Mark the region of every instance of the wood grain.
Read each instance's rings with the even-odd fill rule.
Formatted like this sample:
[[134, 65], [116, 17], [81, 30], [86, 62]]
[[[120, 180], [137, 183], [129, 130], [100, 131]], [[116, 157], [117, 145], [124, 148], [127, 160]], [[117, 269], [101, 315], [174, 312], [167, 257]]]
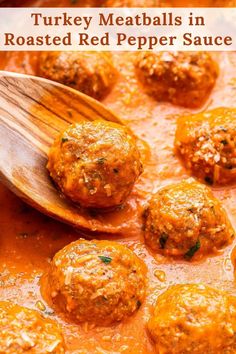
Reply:
[[47, 157], [47, 152], [55, 137], [70, 124], [79, 121], [101, 119], [122, 123], [114, 114], [97, 101], [77, 91], [57, 83], [36, 77], [0, 71], [0, 180], [10, 189], [27, 203], [47, 215], [87, 232], [94, 232], [119, 233], [121, 228], [102, 223], [99, 219], [92, 217], [85, 209], [79, 208], [58, 193], [52, 182], [46, 169]]

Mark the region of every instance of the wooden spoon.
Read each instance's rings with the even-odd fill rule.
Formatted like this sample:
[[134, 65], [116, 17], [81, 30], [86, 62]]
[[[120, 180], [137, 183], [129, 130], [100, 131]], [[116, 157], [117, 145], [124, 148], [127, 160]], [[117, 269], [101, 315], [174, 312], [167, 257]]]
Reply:
[[54, 186], [46, 169], [47, 153], [55, 137], [70, 124], [83, 120], [91, 121], [98, 119], [102, 119], [123, 124], [114, 114], [97, 101], [73, 89], [51, 81], [37, 77], [0, 71], [0, 179], [6, 186], [27, 203], [47, 215], [85, 231], [113, 233], [120, 233], [120, 227], [99, 221], [99, 218], [93, 218], [85, 209], [79, 208], [62, 196]]

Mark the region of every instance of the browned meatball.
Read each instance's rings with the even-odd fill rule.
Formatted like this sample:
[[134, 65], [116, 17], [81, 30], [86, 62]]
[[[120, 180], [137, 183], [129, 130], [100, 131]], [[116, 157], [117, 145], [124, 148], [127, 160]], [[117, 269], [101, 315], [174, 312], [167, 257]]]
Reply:
[[212, 252], [230, 243], [234, 235], [234, 231], [228, 218], [226, 213], [218, 200], [213, 195], [210, 189], [204, 185], [197, 182], [192, 179], [189, 179], [182, 182], [167, 186], [159, 190], [152, 198], [145, 214], [145, 239], [147, 244], [154, 250], [167, 255], [178, 256], [183, 256], [187, 259], [191, 259], [195, 253], [200, 254], [204, 254]]
[[136, 62], [136, 69], [138, 77], [143, 84], [146, 92], [155, 98], [159, 101], [167, 101], [177, 105], [192, 108], [200, 107], [206, 100], [215, 84], [216, 79], [218, 75], [218, 66], [209, 54], [205, 52], [142, 52], [138, 54]]
[[43, 77], [67, 85], [80, 91], [98, 100], [104, 98], [109, 92], [115, 83], [117, 76], [117, 72], [114, 67], [111, 55], [105, 52], [46, 52], [41, 54], [39, 61], [39, 69], [38, 74]]
[[209, 184], [224, 184], [234, 182], [236, 177], [236, 109], [232, 108], [224, 108], [220, 107], [206, 112], [190, 115], [192, 116], [181, 117], [177, 122], [177, 127], [175, 139], [175, 146], [186, 167], [196, 176]]
[[130, 250], [126, 247], [118, 243], [110, 241], [88, 241], [81, 239], [70, 244], [57, 253], [53, 258], [50, 269], [47, 276], [44, 280], [47, 284], [42, 288], [46, 289], [46, 298], [49, 295], [54, 304], [67, 314], [72, 319], [79, 322], [91, 322], [100, 325], [108, 325], [114, 322], [122, 320], [133, 313], [141, 306], [145, 295], [146, 267], [142, 261]]
[[54, 321], [44, 318], [36, 311], [25, 308], [9, 302], [0, 301], [0, 326], [1, 330], [0, 335], [0, 354], [21, 354], [25, 353], [32, 354], [61, 354], [65, 353], [65, 345], [61, 330]]
[[109, 208], [117, 206], [123, 203], [130, 193], [136, 180], [142, 171], [142, 165], [140, 161], [140, 154], [136, 144], [136, 140], [130, 131], [125, 127], [118, 124], [104, 121], [94, 121], [92, 122], [82, 122], [71, 126], [56, 139], [49, 153], [49, 159], [47, 167], [53, 179], [61, 189], [63, 193], [75, 202], [79, 203], [85, 207], [100, 208]]
[[148, 329], [155, 343], [157, 353], [162, 354], [236, 354], [236, 297], [231, 296], [225, 292], [218, 290], [199, 284], [187, 284], [185, 285], [176, 285], [171, 287], [158, 298], [154, 312], [148, 323]]

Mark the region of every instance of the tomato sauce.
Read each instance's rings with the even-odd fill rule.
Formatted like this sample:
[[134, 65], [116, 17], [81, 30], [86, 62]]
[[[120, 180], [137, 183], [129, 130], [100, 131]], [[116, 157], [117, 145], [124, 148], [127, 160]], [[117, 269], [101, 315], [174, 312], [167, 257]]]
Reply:
[[[40, 278], [48, 268], [50, 260], [57, 251], [67, 244], [84, 235], [41, 214], [26, 205], [2, 185], [0, 185], [0, 300], [10, 300], [20, 305], [38, 310], [44, 315], [56, 320], [62, 325], [69, 353], [137, 353], [155, 353], [154, 347], [146, 331], [146, 323], [158, 295], [175, 283], [203, 283], [236, 294], [231, 256], [234, 244], [229, 246], [213, 256], [191, 261], [176, 260], [153, 254], [144, 244], [142, 226], [142, 214], [149, 197], [161, 187], [188, 177], [187, 173], [174, 152], [173, 147], [177, 116], [221, 106], [236, 107], [236, 53], [213, 53], [220, 66], [220, 77], [206, 105], [197, 111], [179, 107], [166, 103], [159, 103], [145, 94], [135, 75], [134, 68], [135, 53], [113, 53], [114, 62], [120, 73], [118, 81], [112, 91], [103, 102], [108, 107], [118, 113], [125, 123], [147, 144], [145, 170], [135, 187], [132, 195], [122, 210], [106, 215], [104, 221], [122, 225], [122, 235], [114, 236], [100, 235], [99, 238], [116, 240], [129, 246], [148, 265], [148, 288], [146, 301], [135, 315], [123, 322], [109, 327], [92, 327], [87, 323], [80, 325], [70, 323], [60, 314], [55, 314], [42, 298], [40, 291]], [[0, 54], [0, 69], [31, 74], [36, 74], [38, 54], [34, 52], [10, 52]], [[213, 192], [222, 202], [235, 228], [236, 228], [236, 189], [234, 185], [226, 188], [213, 188]], [[26, 5], [44, 6], [46, 5], [69, 6], [71, 2], [66, 0], [54, 1], [26, 1]]]

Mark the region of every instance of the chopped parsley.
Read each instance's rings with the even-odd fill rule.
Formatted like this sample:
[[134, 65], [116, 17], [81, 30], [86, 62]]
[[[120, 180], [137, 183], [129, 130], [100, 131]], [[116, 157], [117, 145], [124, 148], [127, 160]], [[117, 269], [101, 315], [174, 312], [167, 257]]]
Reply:
[[68, 142], [69, 139], [67, 138], [62, 137], [61, 142], [62, 140], [62, 143]]
[[225, 132], [229, 131], [226, 129], [228, 128], [225, 128], [221, 126], [220, 128], [219, 126], [219, 130]]
[[106, 159], [103, 157], [97, 159], [97, 163], [102, 165], [103, 164], [105, 163]]
[[138, 299], [137, 304], [137, 305], [138, 310], [141, 306], [142, 304]]
[[168, 238], [168, 235], [165, 233], [163, 233], [160, 238], [159, 241], [161, 250], [162, 249], [164, 249]]
[[215, 207], [214, 206], [210, 206], [212, 207], [210, 208], [213, 214], [216, 215]]
[[116, 209], [117, 210], [124, 210], [126, 206], [124, 205], [126, 204], [121, 204], [117, 206]]
[[46, 311], [45, 309], [44, 314], [48, 316], [54, 315], [54, 311], [49, 309], [47, 310]]
[[226, 145], [228, 144], [228, 141], [224, 139], [224, 140], [221, 141], [221, 144]]
[[108, 264], [112, 261], [112, 258], [111, 258], [107, 256], [98, 256], [101, 260], [103, 263]]
[[117, 174], [119, 173], [119, 170], [116, 168], [115, 169], [114, 167], [113, 172]]
[[198, 240], [195, 245], [190, 248], [185, 254], [184, 256], [186, 260], [187, 259], [188, 260], [192, 258], [196, 252], [200, 249], [201, 243], [200, 245], [200, 240]]
[[194, 213], [194, 209], [195, 208], [191, 207], [187, 209], [189, 212]]

